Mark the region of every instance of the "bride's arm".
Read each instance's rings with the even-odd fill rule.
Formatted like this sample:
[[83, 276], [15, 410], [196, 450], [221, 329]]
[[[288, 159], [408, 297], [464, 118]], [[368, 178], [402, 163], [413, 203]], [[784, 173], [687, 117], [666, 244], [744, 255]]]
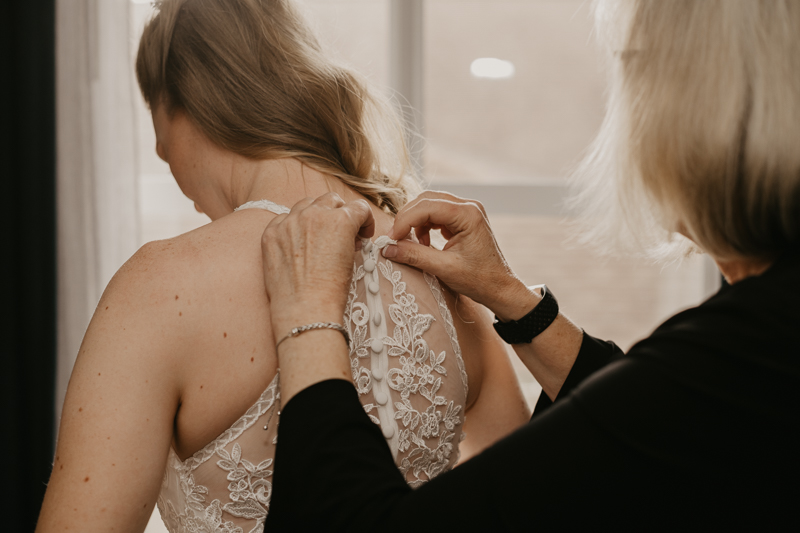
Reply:
[[119, 271], [106, 289], [87, 330], [70, 380], [62, 415], [54, 465], [36, 532], [63, 531], [143, 531], [152, 512], [162, 479], [173, 430], [173, 421], [179, 402], [174, 353], [181, 348], [175, 340], [180, 337], [176, 317], [170, 317], [176, 293], [169, 280], [158, 264], [158, 244], [145, 246]]
[[455, 306], [453, 316], [457, 329], [463, 357], [468, 371], [470, 388], [464, 425], [466, 436], [460, 447], [461, 462], [468, 460], [518, 428], [530, 419], [531, 414], [510, 359], [515, 356], [508, 345], [499, 338], [492, 325], [493, 315], [484, 307], [461, 295]]

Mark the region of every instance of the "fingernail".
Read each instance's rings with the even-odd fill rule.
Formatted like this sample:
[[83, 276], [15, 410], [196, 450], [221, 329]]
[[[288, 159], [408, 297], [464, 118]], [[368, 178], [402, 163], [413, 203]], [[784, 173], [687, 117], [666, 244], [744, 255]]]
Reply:
[[385, 247], [382, 251], [382, 255], [386, 258], [393, 258], [397, 256], [397, 246], [394, 245], [390, 245]]
[[389, 231], [387, 235], [389, 238], [394, 240], [394, 227], [392, 227]]

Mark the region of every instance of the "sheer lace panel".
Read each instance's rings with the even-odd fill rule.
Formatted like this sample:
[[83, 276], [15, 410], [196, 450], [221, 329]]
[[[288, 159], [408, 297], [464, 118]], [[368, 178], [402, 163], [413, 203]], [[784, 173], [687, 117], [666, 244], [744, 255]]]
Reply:
[[198, 533], [223, 532], [228, 533], [261, 532], [268, 511], [271, 494], [272, 465], [277, 438], [278, 414], [280, 401], [278, 374], [254, 405], [225, 432], [185, 461], [181, 461], [171, 448], [158, 502], [159, 511], [169, 531]]
[[352, 377], [368, 415], [381, 428], [401, 471], [413, 488], [453, 467], [458, 458], [457, 447], [460, 440], [467, 389], [466, 374], [451, 317], [438, 284], [431, 275], [427, 280], [417, 271], [382, 258], [379, 250], [393, 242], [382, 236], [373, 243], [368, 240], [363, 241], [360, 260], [355, 264], [345, 315], [346, 326], [352, 339], [351, 354]]
[[[355, 254], [353, 273], [343, 322], [351, 337], [350, 354], [352, 377], [369, 418], [380, 426], [400, 469], [410, 486], [416, 487], [454, 466], [457, 461], [467, 392], [467, 378], [452, 318], [437, 278], [382, 258], [379, 251], [391, 242], [386, 236], [373, 241], [364, 240], [362, 250]], [[257, 402], [224, 433], [184, 462], [171, 449], [158, 503], [159, 510], [170, 532], [258, 533], [262, 531], [269, 508], [273, 463], [280, 411], [279, 375], [277, 374]], [[236, 209], [261, 208], [278, 214], [289, 212], [288, 208], [265, 200], [245, 204]]]

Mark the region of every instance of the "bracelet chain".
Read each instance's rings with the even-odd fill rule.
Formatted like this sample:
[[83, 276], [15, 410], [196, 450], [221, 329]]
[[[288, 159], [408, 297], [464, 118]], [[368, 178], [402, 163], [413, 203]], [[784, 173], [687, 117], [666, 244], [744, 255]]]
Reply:
[[332, 329], [340, 332], [344, 337], [349, 347], [350, 341], [348, 332], [341, 324], [330, 322], [317, 322], [294, 328], [276, 344], [276, 350], [282, 342], [289, 338], [296, 337], [307, 331], [322, 329]]

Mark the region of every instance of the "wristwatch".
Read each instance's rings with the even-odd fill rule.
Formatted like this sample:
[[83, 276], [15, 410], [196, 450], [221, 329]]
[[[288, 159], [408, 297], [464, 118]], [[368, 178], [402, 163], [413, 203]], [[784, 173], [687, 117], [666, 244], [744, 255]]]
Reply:
[[558, 315], [559, 309], [557, 301], [546, 285], [529, 286], [530, 290], [541, 289], [542, 299], [530, 312], [520, 319], [507, 322], [500, 321], [495, 315], [494, 328], [503, 340], [509, 344], [517, 344], [530, 343], [538, 335], [550, 326]]

